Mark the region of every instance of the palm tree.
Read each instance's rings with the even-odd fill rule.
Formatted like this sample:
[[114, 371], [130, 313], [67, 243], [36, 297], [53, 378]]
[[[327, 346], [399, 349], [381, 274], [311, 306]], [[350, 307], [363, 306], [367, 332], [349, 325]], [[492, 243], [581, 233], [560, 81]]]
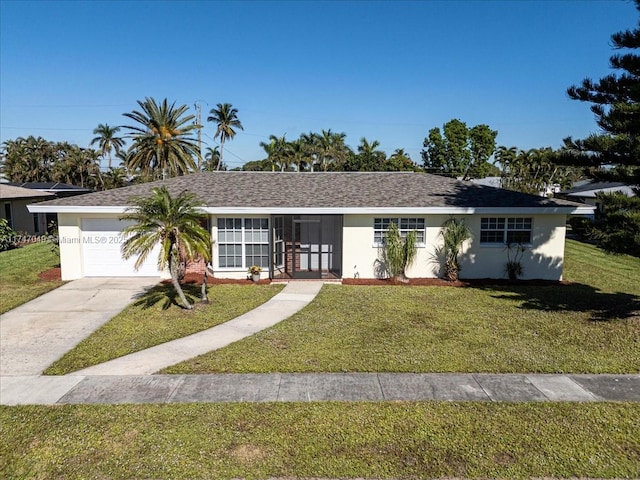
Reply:
[[319, 144], [318, 135], [315, 133], [311, 132], [307, 134], [301, 134], [300, 138], [304, 144], [304, 148], [306, 155], [309, 159], [308, 162], [311, 172], [314, 172], [314, 168], [316, 164], [319, 164], [321, 155], [320, 151], [321, 149]]
[[205, 155], [205, 161], [202, 168], [203, 171], [213, 171], [217, 170], [220, 163], [220, 150], [218, 146], [212, 147], [207, 147]]
[[408, 232], [405, 238], [402, 237], [396, 223], [391, 222], [385, 236], [385, 241], [383, 253], [384, 257], [384, 263], [389, 273], [394, 280], [407, 283], [406, 271], [414, 261], [417, 254], [417, 234], [415, 230]]
[[208, 262], [211, 256], [211, 241], [209, 233], [200, 223], [204, 215], [197, 210], [204, 204], [196, 200], [195, 195], [184, 192], [176, 197], [172, 197], [165, 186], [153, 188], [151, 196], [135, 199], [135, 206], [127, 209], [121, 219], [136, 222], [122, 231], [127, 238], [121, 247], [123, 258], [127, 259], [133, 256], [138, 256], [135, 265], [136, 270], [140, 267], [156, 245], [160, 245], [158, 260], [158, 269], [164, 269], [168, 267], [174, 287], [186, 310], [192, 308], [179, 284], [179, 276], [180, 264], [200, 256]]
[[99, 124], [97, 128], [93, 130], [93, 134], [98, 135], [91, 140], [90, 145], [98, 143], [99, 151], [103, 157], [106, 155], [108, 159], [108, 167], [112, 168], [112, 159], [111, 154], [112, 150], [115, 151], [116, 155], [120, 152], [125, 143], [123, 139], [115, 135], [120, 131], [120, 127], [111, 127], [107, 124]]
[[386, 158], [386, 154], [377, 148], [381, 145], [376, 139], [370, 142], [364, 137], [362, 137], [361, 142], [357, 149], [358, 150], [357, 161], [358, 170], [363, 171], [381, 171]]
[[306, 167], [307, 161], [307, 155], [306, 146], [302, 138], [297, 138], [299, 139], [289, 142], [289, 150], [292, 162], [296, 165], [296, 171], [300, 172]]
[[286, 134], [280, 137], [277, 137], [273, 134], [269, 136], [269, 142], [260, 142], [260, 145], [267, 154], [267, 159], [271, 165], [272, 171], [275, 171], [277, 165], [281, 171], [285, 171], [289, 165], [290, 156], [289, 152], [290, 146], [285, 137]]
[[218, 103], [216, 108], [210, 110], [210, 115], [207, 119], [207, 121], [216, 123], [217, 127], [214, 135], [214, 139], [220, 137], [220, 155], [217, 170], [220, 170], [220, 166], [222, 162], [224, 142], [229, 139], [233, 139], [236, 133], [235, 128], [243, 130], [243, 126], [237, 116], [238, 110], [228, 103]]
[[437, 253], [442, 255], [444, 263], [444, 270], [445, 278], [450, 281], [457, 281], [459, 277], [460, 266], [458, 259], [463, 243], [472, 237], [472, 233], [470, 229], [463, 220], [452, 217], [445, 221], [442, 226], [441, 234], [445, 243], [437, 249]]
[[198, 169], [194, 158], [201, 158], [197, 142], [191, 135], [193, 131], [202, 127], [193, 123], [194, 115], [183, 116], [188, 109], [187, 105], [182, 105], [176, 108], [174, 103], [169, 105], [166, 97], [160, 105], [152, 98], [147, 97], [144, 102], [137, 101], [143, 111], [132, 111], [123, 115], [139, 123], [142, 127], [134, 126], [124, 126], [132, 132], [133, 143], [130, 148], [126, 166], [132, 171], [139, 169], [141, 174], [154, 177], [179, 176]]

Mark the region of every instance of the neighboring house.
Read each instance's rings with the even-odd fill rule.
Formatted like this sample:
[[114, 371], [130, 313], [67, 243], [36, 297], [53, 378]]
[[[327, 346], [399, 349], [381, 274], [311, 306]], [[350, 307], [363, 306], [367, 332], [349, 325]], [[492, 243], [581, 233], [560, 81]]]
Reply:
[[38, 213], [58, 213], [62, 278], [68, 280], [88, 276], [160, 275], [157, 269], [157, 257], [149, 258], [137, 273], [133, 267], [134, 259], [123, 261], [120, 252], [124, 223], [118, 218], [132, 203], [132, 197], [148, 195], [152, 188], [165, 185], [174, 196], [186, 191], [196, 194], [204, 203], [212, 239], [212, 267], [217, 277], [245, 278], [250, 265], [259, 265], [272, 278], [334, 278], [351, 277], [372, 278], [385, 276], [380, 262], [385, 232], [391, 222], [397, 222], [402, 233], [417, 230], [419, 246], [417, 258], [407, 273], [409, 277], [438, 277], [442, 269], [435, 249], [442, 243], [441, 224], [451, 216], [464, 218], [475, 235], [465, 247], [461, 262], [461, 278], [502, 278], [507, 257], [507, 242], [519, 242], [527, 247], [523, 257], [524, 278], [558, 280], [562, 278], [566, 216], [571, 214], [592, 212], [593, 207], [483, 186], [428, 174], [404, 172], [303, 173], [287, 172], [206, 172], [32, 205], [29, 210]]
[[2, 205], [0, 212], [0, 218], [6, 219], [10, 227], [17, 232], [33, 235], [45, 234], [47, 229], [46, 215], [43, 213], [30, 213], [27, 207], [27, 205], [37, 202], [54, 198], [55, 196], [47, 193], [19, 187], [3, 183], [0, 183], [0, 202]]
[[57, 182], [7, 182], [5, 184], [34, 190], [54, 195], [58, 198], [61, 198], [89, 193], [94, 191], [91, 189], [63, 183]]
[[[28, 189], [33, 191], [47, 194], [56, 198], [64, 198], [93, 192], [93, 190], [88, 188], [80, 187], [64, 183], [56, 182], [4, 182], [3, 185], [13, 186]], [[57, 222], [56, 215], [54, 214], [46, 214], [41, 221], [44, 222], [45, 228], [53, 222]]]
[[634, 187], [621, 182], [601, 182], [590, 180], [585, 182], [581, 182], [570, 189], [559, 193], [558, 197], [577, 202], [593, 205], [597, 204], [596, 194], [600, 193], [609, 193], [620, 192], [630, 197], [635, 195], [634, 191]]

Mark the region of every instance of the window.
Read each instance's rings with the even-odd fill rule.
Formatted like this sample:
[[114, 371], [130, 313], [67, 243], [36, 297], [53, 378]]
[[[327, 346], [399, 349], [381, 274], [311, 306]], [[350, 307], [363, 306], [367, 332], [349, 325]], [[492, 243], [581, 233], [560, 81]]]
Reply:
[[9, 227], [13, 229], [13, 220], [11, 204], [7, 202], [7, 203], [4, 204], [4, 217], [7, 221]]
[[269, 268], [269, 227], [267, 218], [218, 218], [218, 260], [220, 268], [248, 268], [253, 265], [257, 265], [263, 268]]
[[379, 246], [383, 245], [386, 233], [391, 223], [395, 223], [398, 227], [400, 234], [403, 238], [410, 232], [415, 230], [417, 235], [417, 244], [424, 244], [425, 232], [425, 223], [424, 218], [374, 218], [374, 245]]
[[531, 243], [532, 225], [532, 219], [525, 217], [502, 218], [498, 217], [481, 218], [480, 244], [502, 244], [519, 243], [526, 244]]

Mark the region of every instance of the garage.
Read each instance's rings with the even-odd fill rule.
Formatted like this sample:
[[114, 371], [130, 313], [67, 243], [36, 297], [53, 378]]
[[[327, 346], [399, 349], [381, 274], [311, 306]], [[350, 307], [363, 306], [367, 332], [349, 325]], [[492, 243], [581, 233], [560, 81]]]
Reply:
[[83, 270], [83, 276], [90, 277], [129, 276], [159, 276], [157, 265], [159, 246], [148, 256], [145, 263], [136, 271], [134, 265], [138, 257], [133, 257], [127, 260], [123, 260], [120, 248], [124, 240], [121, 232], [130, 222], [121, 221], [116, 218], [84, 218], [81, 223], [82, 227], [81, 238]]

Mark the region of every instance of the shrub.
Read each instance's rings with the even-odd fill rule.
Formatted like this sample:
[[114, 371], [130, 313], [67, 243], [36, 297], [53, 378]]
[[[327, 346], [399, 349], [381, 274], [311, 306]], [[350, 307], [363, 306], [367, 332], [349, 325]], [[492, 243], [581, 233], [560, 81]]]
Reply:
[[5, 251], [15, 247], [15, 239], [17, 235], [15, 231], [9, 226], [9, 222], [4, 218], [0, 218], [0, 251]]

